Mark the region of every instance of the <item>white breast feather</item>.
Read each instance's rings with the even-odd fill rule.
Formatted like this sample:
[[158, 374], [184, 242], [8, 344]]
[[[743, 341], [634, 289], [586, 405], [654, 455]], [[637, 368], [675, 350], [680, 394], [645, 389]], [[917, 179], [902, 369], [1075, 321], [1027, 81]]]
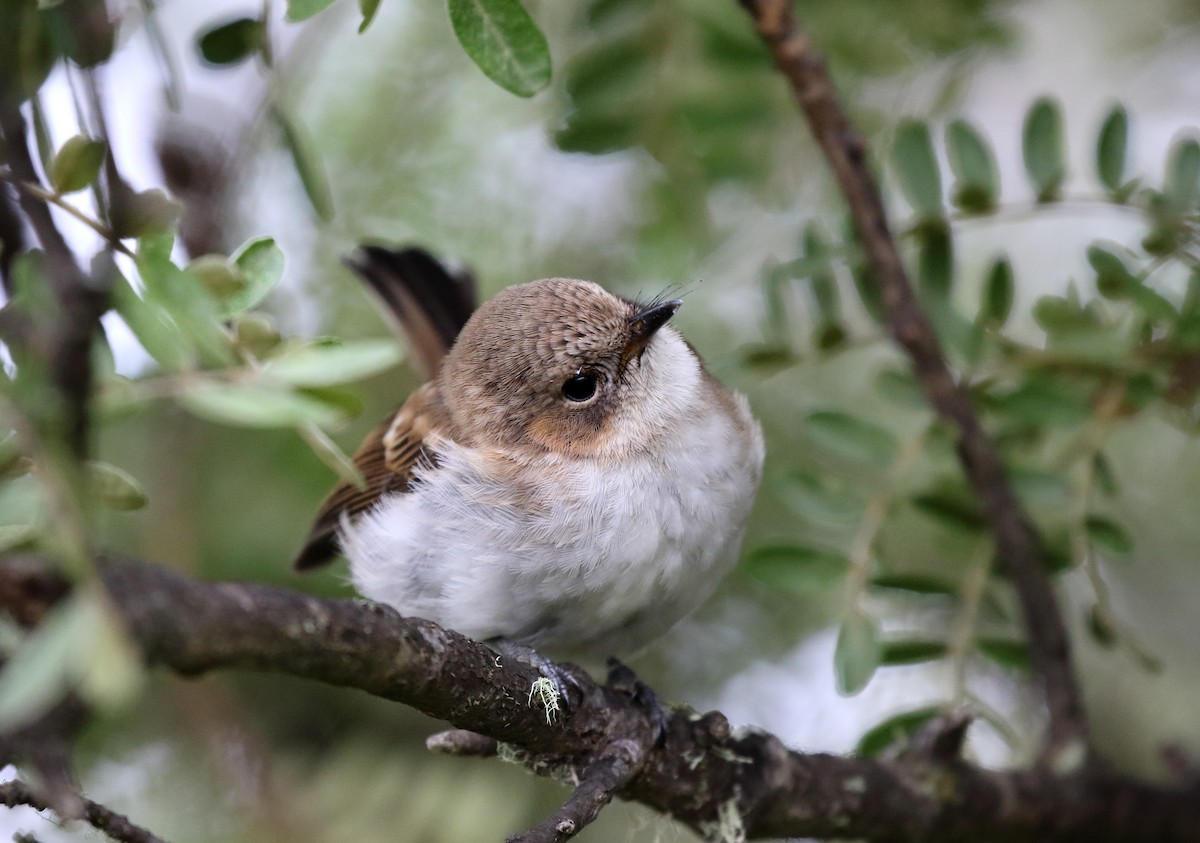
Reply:
[[[615, 442], [613, 459], [582, 461], [560, 455], [546, 455], [532, 508], [490, 471], [487, 458], [448, 441], [438, 448], [436, 468], [418, 467], [410, 492], [388, 495], [355, 523], [343, 525], [341, 540], [357, 591], [405, 614], [430, 619], [481, 640], [504, 636], [547, 653], [581, 658], [628, 654], [665, 630], [707, 598], [735, 561], [743, 527], [760, 475], [763, 452], [761, 434], [740, 394], [736, 402], [743, 426], [754, 431], [750, 442], [738, 441], [738, 421], [695, 404], [701, 376], [698, 361], [675, 332], [665, 327], [642, 362], [649, 388], [668, 373], [670, 389], [659, 390], [653, 411], [616, 425], [626, 440]], [[648, 450], [634, 446], [665, 429], [677, 429], [676, 446]]]

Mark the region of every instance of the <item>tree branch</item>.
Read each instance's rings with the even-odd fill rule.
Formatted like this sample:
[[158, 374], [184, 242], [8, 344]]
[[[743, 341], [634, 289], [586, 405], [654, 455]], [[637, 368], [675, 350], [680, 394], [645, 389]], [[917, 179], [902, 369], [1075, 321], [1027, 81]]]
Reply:
[[99, 320], [107, 308], [107, 295], [83, 273], [45, 203], [29, 194], [28, 188], [40, 183], [28, 146], [27, 127], [18, 109], [13, 108], [0, 113], [0, 125], [12, 174], [24, 189], [19, 192], [19, 207], [29, 221], [47, 257], [51, 284], [60, 310], [56, 324], [48, 329], [52, 332], [52, 376], [63, 401], [63, 439], [74, 457], [83, 460], [88, 451], [89, 406], [92, 386], [91, 348], [94, 335], [99, 329]]
[[544, 821], [525, 833], [508, 838], [507, 843], [561, 843], [571, 838], [596, 819], [601, 809], [611, 801], [616, 792], [628, 784], [638, 773], [644, 761], [648, 747], [630, 740], [618, 739], [598, 753], [596, 758], [583, 773], [577, 787], [561, 808]]
[[851, 124], [838, 99], [823, 58], [794, 17], [792, 0], [741, 0], [804, 112], [815, 138], [830, 165], [851, 212], [865, 256], [881, 288], [891, 332], [911, 360], [916, 377], [934, 409], [957, 428], [959, 457], [966, 475], [980, 500], [1000, 558], [1017, 592], [1028, 631], [1033, 665], [1042, 686], [1048, 710], [1048, 727], [1041, 760], [1048, 762], [1061, 757], [1072, 747], [1087, 750], [1087, 726], [1080, 692], [1073, 674], [1067, 635], [1044, 562], [1044, 550], [1034, 527], [1016, 499], [1001, 460], [983, 430], [967, 394], [958, 385], [943, 356], [935, 334], [915, 296], [888, 225], [880, 193], [867, 162], [865, 142]]
[[[526, 665], [499, 657], [485, 646], [424, 620], [402, 618], [387, 607], [355, 600], [328, 600], [255, 584], [201, 584], [151, 565], [106, 561], [100, 570], [111, 596], [148, 662], [188, 675], [230, 667], [280, 672], [361, 690], [411, 706], [461, 728], [487, 735], [515, 747], [533, 772], [582, 781], [617, 741], [628, 741], [646, 756], [638, 772], [615, 792], [623, 798], [641, 802], [711, 837], [719, 823], [738, 817], [748, 837], [830, 837], [930, 843], [967, 839], [1160, 843], [1190, 843], [1200, 838], [1200, 787], [1159, 788], [1091, 768], [1060, 776], [1048, 767], [1016, 772], [990, 772], [959, 761], [932, 757], [879, 761], [790, 752], [771, 734], [730, 731], [724, 717], [674, 710], [660, 746], [654, 744], [655, 730], [642, 707], [617, 690], [597, 686], [581, 673], [582, 699], [567, 718], [547, 726], [543, 711], [528, 702], [528, 688], [539, 675]], [[0, 597], [17, 602], [28, 573], [0, 563]]]
[[[79, 819], [86, 822], [112, 839], [126, 843], [164, 843], [161, 839], [147, 830], [133, 823], [125, 816], [115, 812], [92, 800], [81, 797], [81, 814], [77, 817], [64, 817], [64, 819]], [[54, 808], [48, 801], [42, 798], [23, 782], [18, 780], [0, 783], [0, 803], [10, 808], [20, 805], [26, 805], [40, 811]]]

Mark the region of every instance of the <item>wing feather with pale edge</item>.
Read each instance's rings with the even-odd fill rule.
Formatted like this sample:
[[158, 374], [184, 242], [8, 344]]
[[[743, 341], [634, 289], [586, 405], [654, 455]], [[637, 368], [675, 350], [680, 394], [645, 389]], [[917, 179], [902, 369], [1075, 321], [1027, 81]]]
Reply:
[[407, 492], [410, 487], [414, 468], [420, 459], [429, 459], [428, 436], [434, 425], [432, 416], [436, 413], [436, 385], [428, 382], [420, 388], [386, 421], [369, 434], [353, 457], [353, 462], [363, 475], [366, 487], [360, 488], [348, 482], [339, 483], [321, 506], [305, 543], [295, 560], [294, 566], [301, 570], [316, 567], [329, 561], [337, 552], [337, 531], [344, 517], [354, 517], [370, 509], [386, 494]]

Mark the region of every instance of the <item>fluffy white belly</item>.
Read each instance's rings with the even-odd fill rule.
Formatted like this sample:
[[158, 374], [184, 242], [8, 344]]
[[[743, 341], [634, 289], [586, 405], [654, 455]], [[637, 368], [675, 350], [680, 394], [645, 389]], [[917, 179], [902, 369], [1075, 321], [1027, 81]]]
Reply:
[[[501, 455], [480, 453], [449, 443], [438, 449], [436, 466], [419, 468], [411, 491], [384, 497], [374, 509], [342, 530], [341, 539], [358, 592], [408, 615], [427, 618], [481, 640], [502, 637], [552, 656], [587, 660], [631, 653], [662, 633], [709, 596], [734, 563], [761, 470], [762, 444], [756, 423], [748, 424], [754, 435], [738, 437], [733, 419], [717, 415], [693, 420], [678, 441], [685, 445], [657, 458], [641, 453], [606, 462], [553, 455], [519, 466]], [[743, 400], [737, 407], [749, 419]]]

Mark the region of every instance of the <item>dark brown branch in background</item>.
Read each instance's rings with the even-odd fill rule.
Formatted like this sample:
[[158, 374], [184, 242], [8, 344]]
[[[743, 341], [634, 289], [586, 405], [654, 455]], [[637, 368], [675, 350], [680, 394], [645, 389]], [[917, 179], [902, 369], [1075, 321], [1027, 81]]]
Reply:
[[[105, 807], [89, 799], [81, 798], [81, 814], [77, 817], [64, 817], [64, 819], [80, 819], [115, 840], [125, 843], [164, 843], [159, 837], [131, 822], [128, 818]], [[40, 811], [51, 809], [52, 805], [36, 793], [24, 782], [17, 780], [0, 783], [0, 804], [10, 807], [25, 805]]]
[[3, 289], [7, 297], [11, 298], [13, 292], [11, 270], [13, 260], [24, 248], [24, 235], [21, 218], [17, 212], [15, 195], [11, 189], [5, 186], [0, 186], [0, 289]]
[[882, 291], [890, 330], [911, 360], [918, 381], [937, 413], [957, 427], [959, 455], [967, 478], [982, 502], [998, 555], [1017, 591], [1028, 631], [1032, 663], [1043, 687], [1048, 711], [1048, 726], [1042, 761], [1050, 761], [1072, 745], [1087, 750], [1087, 725], [1080, 692], [1074, 677], [1067, 634], [1044, 562], [1044, 550], [1034, 527], [1016, 499], [1000, 458], [984, 431], [966, 392], [959, 387], [945, 360], [935, 334], [914, 293], [889, 228], [879, 189], [867, 161], [865, 144], [842, 109], [823, 59], [795, 18], [792, 0], [739, 0], [753, 18], [757, 30], [792, 89], [818, 143], [833, 170], [851, 212], [865, 257]]
[[[958, 760], [931, 757], [880, 761], [791, 752], [775, 737], [760, 732], [731, 733], [725, 719], [715, 712], [697, 719], [690, 711], [674, 711], [660, 746], [645, 711], [627, 695], [578, 677], [584, 695], [569, 717], [547, 726], [543, 710], [529, 703], [528, 690], [537, 673], [524, 664], [503, 660], [485, 646], [426, 621], [402, 618], [388, 608], [359, 601], [320, 599], [253, 584], [200, 584], [160, 568], [136, 563], [107, 563], [101, 569], [106, 586], [148, 662], [188, 675], [225, 667], [269, 670], [367, 691], [517, 747], [533, 771], [586, 781], [590, 770], [618, 740], [631, 742], [632, 757], [645, 752], [645, 762], [616, 795], [646, 804], [711, 837], [720, 820], [741, 822], [748, 837], [829, 837], [931, 843], [969, 839], [1149, 843], [1193, 843], [1200, 838], [1200, 787], [1159, 788], [1089, 767], [1061, 775], [1046, 767], [1016, 772], [989, 772]], [[20, 601], [28, 570], [0, 562], [1, 611]]]
[[[104, 290], [81, 270], [72, 251], [54, 221], [49, 206], [21, 190], [18, 196], [20, 209], [29, 221], [46, 256], [48, 275], [60, 312], [55, 325], [42, 327], [54, 333], [49, 338], [52, 376], [63, 402], [63, 437], [72, 455], [78, 459], [86, 458], [88, 451], [89, 408], [92, 386], [91, 350], [93, 338], [99, 330], [99, 320], [107, 308], [107, 296]], [[40, 184], [28, 146], [27, 128], [21, 113], [14, 108], [0, 113], [0, 131], [3, 135], [9, 165], [17, 180], [31, 184]]]

